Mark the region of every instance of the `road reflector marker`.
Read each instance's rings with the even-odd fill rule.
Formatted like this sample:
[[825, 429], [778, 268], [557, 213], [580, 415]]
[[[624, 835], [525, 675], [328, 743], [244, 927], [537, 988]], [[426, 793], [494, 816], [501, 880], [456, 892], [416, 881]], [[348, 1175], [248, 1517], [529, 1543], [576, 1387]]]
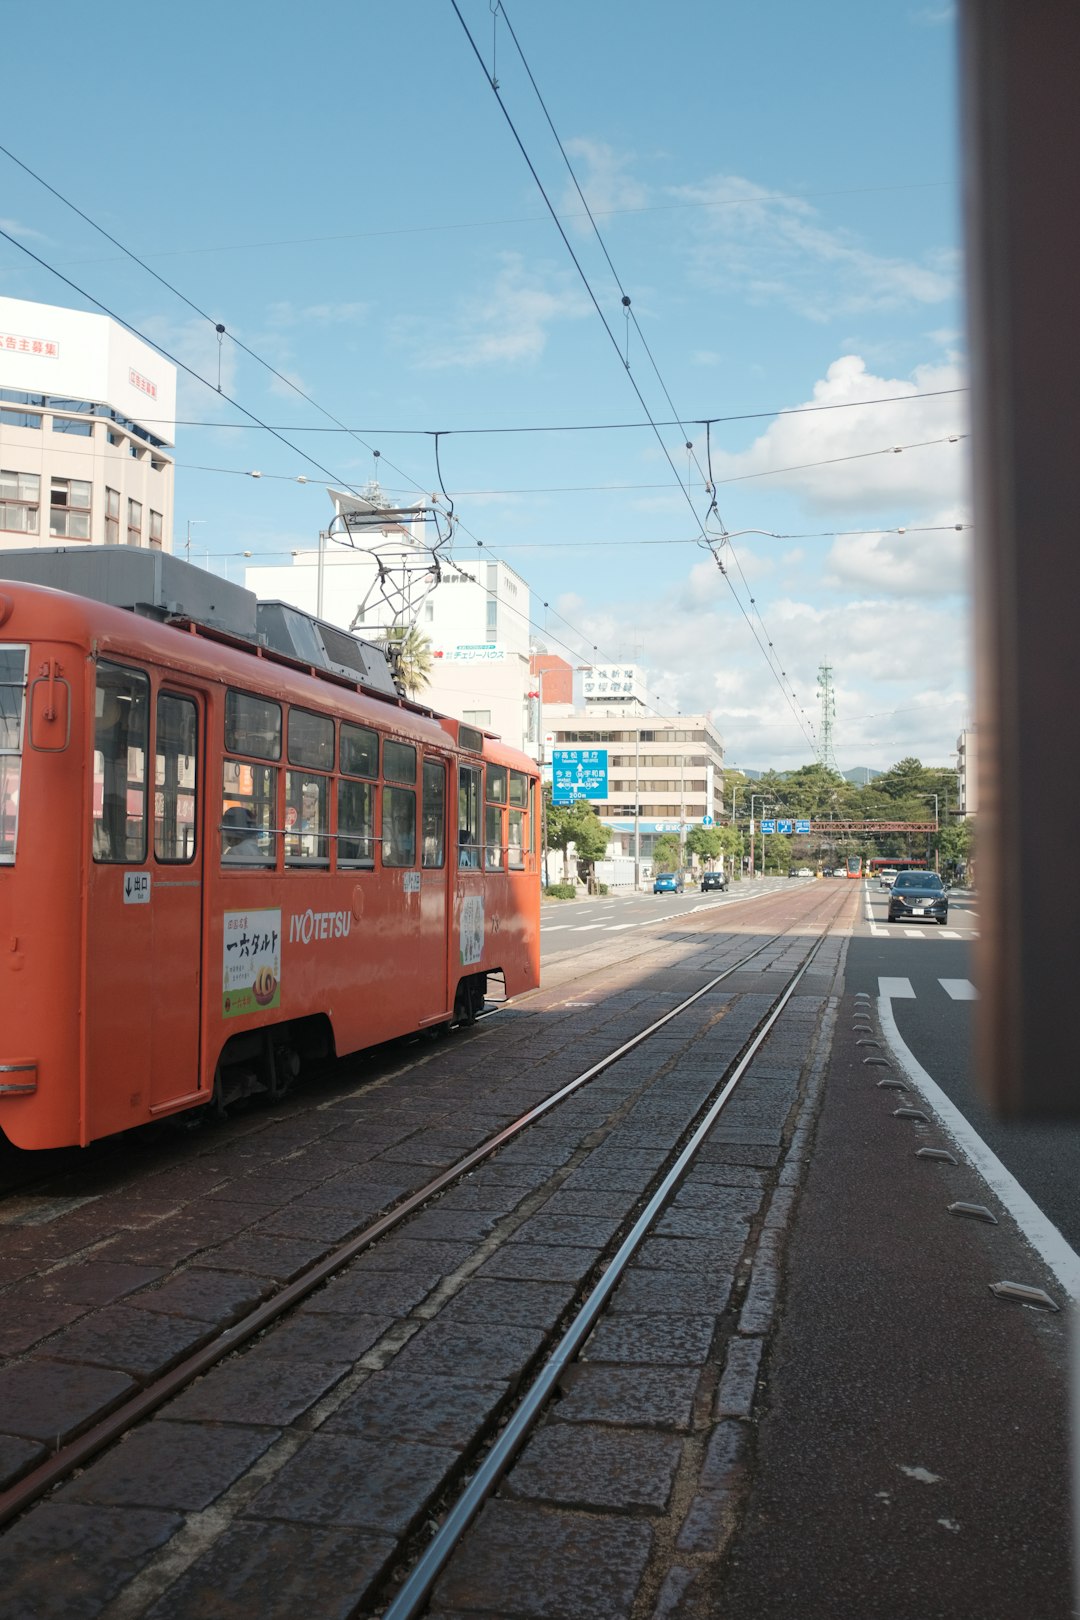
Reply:
[[980, 1220], [990, 1224], [998, 1224], [997, 1218], [986, 1206], [962, 1201], [958, 1201], [947, 1206], [947, 1211], [951, 1214], [968, 1217]]
[[894, 1110], [894, 1117], [903, 1118], [929, 1123], [929, 1119], [925, 1112], [919, 1109], [912, 1107], [902, 1107]]
[[864, 1066], [871, 1066], [892, 1067], [888, 1060], [880, 1057], [865, 1057], [862, 1059]]
[[902, 1081], [894, 1078], [883, 1078], [877, 1082], [877, 1088], [882, 1089], [897, 1090], [902, 1092], [906, 1092], [907, 1088]]
[[915, 1156], [956, 1165], [958, 1162], [954, 1155], [944, 1149], [928, 1147], [923, 1147], [918, 1149]]
[[874, 1039], [861, 1039], [856, 1042], [857, 1048], [862, 1047], [871, 1047], [880, 1049], [881, 1043]]
[[1051, 1310], [1057, 1312], [1061, 1307], [1042, 1289], [1009, 1281], [989, 1284], [990, 1291], [1000, 1298], [1010, 1298], [1033, 1307]]

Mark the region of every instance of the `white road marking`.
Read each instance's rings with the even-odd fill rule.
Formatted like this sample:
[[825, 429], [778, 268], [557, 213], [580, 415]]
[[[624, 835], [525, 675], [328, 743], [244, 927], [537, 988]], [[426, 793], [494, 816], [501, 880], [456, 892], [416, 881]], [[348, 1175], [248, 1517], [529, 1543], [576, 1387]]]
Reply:
[[638, 926], [638, 924], [632, 923], [625, 923], [617, 925], [609, 925], [607, 931], [613, 932], [620, 931]]
[[925, 938], [926, 936], [922, 930], [916, 929], [905, 929], [903, 930], [905, 937], [912, 938]]
[[1022, 1232], [1073, 1300], [1080, 1298], [1080, 1257], [1026, 1192], [913, 1055], [898, 1032], [890, 1000], [914, 995], [908, 980], [879, 978], [879, 1017], [886, 1040], [904, 1073], [936, 1114], [942, 1126], [1011, 1215]]
[[566, 930], [572, 926], [568, 924], [562, 924], [560, 925], [541, 925], [541, 933], [549, 933]]
[[574, 927], [572, 931], [578, 932], [585, 931], [592, 931], [604, 928], [606, 926], [601, 923], [593, 923]]
[[959, 932], [951, 930], [943, 930], [940, 936], [943, 939], [959, 939], [963, 936]]
[[948, 995], [953, 999], [958, 1001], [978, 999], [978, 993], [971, 981], [967, 979], [952, 979], [940, 978], [939, 982]]

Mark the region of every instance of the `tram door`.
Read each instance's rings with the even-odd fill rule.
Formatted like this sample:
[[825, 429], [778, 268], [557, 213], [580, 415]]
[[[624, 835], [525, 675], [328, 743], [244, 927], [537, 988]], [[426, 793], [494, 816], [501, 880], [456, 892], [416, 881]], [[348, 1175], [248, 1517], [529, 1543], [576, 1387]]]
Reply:
[[163, 689], [154, 693], [144, 672], [99, 660], [96, 673], [92, 775], [92, 847], [87, 886], [87, 1105], [90, 1135], [118, 1130], [197, 1092], [199, 1084], [200, 970], [202, 919], [201, 755], [203, 732], [203, 701], [195, 694]]

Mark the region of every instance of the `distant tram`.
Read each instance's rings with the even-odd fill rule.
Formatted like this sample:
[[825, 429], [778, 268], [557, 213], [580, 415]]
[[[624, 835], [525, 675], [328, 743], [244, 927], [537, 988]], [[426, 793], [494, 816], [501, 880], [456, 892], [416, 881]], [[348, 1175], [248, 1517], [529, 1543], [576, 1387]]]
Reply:
[[863, 860], [861, 856], [851, 855], [846, 858], [845, 869], [845, 874], [847, 878], [852, 878], [857, 879], [862, 877], [863, 873]]
[[[92, 599], [94, 547], [62, 565], [87, 594], [65, 593], [26, 581], [56, 578], [57, 552], [0, 554], [0, 1131], [20, 1149], [76, 1145], [215, 1101], [222, 1106], [250, 1092], [280, 1093], [308, 1058], [349, 1053], [412, 1032], [471, 1022], [483, 1005], [489, 975], [500, 976], [510, 997], [539, 984], [540, 788], [535, 762], [484, 733], [400, 697], [380, 650], [280, 604], [259, 605], [257, 635], [202, 622], [176, 604], [199, 591], [247, 599], [254, 622], [254, 597], [168, 556], [127, 552], [123, 569], [154, 568], [121, 605]], [[264, 605], [292, 624], [294, 643], [264, 632]]]

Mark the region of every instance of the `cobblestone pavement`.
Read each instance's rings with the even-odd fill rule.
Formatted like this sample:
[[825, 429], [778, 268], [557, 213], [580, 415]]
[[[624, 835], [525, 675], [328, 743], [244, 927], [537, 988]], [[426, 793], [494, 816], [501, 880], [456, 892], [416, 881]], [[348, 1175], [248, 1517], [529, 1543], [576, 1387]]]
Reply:
[[[118, 1160], [4, 1205], [0, 1477], [6, 1484], [275, 1291], [324, 1251], [784, 926], [793, 934], [561, 1105], [236, 1356], [225, 1361], [15, 1523], [0, 1542], [0, 1573], [10, 1616], [173, 1616], [351, 1614], [362, 1608], [498, 1421], [559, 1317], [597, 1274], [605, 1252], [805, 947], [822, 886], [762, 899], [745, 914], [672, 920], [647, 947], [573, 965], [555, 983], [471, 1034], [405, 1059], [377, 1083], [345, 1084], [192, 1137], [140, 1168]], [[729, 1513], [762, 1346], [774, 1318], [780, 1248], [808, 1140], [809, 1114], [798, 1105], [818, 1082], [842, 937], [832, 936], [644, 1248], [543, 1424], [441, 1581], [433, 1606], [442, 1613], [629, 1615], [662, 1596], [673, 1557], [715, 1544]]]

